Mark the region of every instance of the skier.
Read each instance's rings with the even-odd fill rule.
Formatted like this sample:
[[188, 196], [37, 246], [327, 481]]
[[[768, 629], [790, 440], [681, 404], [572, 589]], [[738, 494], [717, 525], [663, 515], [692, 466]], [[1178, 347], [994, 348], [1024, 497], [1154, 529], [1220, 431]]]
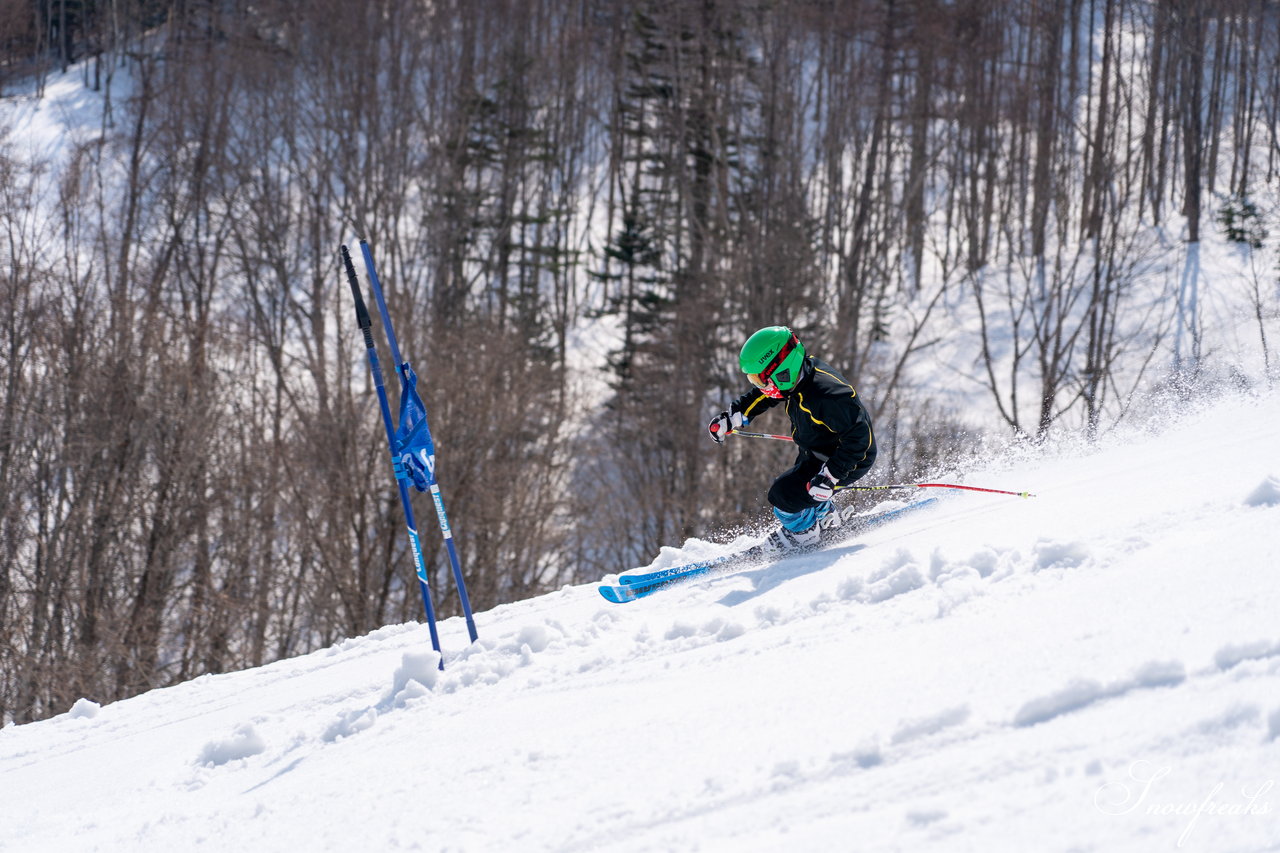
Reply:
[[783, 527], [771, 534], [764, 545], [777, 553], [816, 546], [821, 536], [819, 522], [831, 511], [833, 494], [864, 476], [875, 462], [876, 450], [870, 417], [853, 387], [828, 365], [809, 355], [790, 328], [772, 325], [755, 332], [742, 347], [738, 363], [754, 387], [713, 418], [707, 427], [712, 439], [721, 445], [732, 431], [746, 426], [748, 421], [782, 402], [792, 423], [792, 436], [799, 451], [794, 465], [774, 480], [767, 497]]

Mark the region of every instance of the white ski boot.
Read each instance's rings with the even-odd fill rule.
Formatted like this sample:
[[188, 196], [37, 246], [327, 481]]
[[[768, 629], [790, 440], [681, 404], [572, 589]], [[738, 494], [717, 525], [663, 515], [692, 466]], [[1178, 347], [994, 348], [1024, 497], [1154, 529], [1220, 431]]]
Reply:
[[808, 550], [817, 546], [821, 537], [820, 524], [814, 524], [810, 529], [800, 532], [792, 531], [784, 527], [780, 527], [770, 534], [762, 545], [766, 553], [780, 555], [801, 550]]

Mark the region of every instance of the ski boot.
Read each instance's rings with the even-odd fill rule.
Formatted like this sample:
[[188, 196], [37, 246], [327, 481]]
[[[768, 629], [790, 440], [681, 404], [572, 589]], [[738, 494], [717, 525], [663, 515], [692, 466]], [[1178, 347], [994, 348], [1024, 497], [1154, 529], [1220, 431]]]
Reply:
[[803, 532], [795, 532], [784, 527], [780, 527], [771, 533], [763, 543], [762, 547], [766, 554], [775, 555], [781, 555], [793, 552], [812, 549], [818, 545], [822, 534], [817, 524]]

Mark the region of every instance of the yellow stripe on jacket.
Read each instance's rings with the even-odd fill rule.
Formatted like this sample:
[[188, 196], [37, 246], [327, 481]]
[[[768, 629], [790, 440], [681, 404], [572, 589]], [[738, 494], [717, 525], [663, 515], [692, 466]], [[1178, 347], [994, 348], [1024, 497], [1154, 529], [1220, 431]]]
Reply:
[[762, 401], [770, 399], [769, 397], [763, 394], [759, 394], [746, 408], [742, 413], [744, 416], [749, 417], [753, 409]]

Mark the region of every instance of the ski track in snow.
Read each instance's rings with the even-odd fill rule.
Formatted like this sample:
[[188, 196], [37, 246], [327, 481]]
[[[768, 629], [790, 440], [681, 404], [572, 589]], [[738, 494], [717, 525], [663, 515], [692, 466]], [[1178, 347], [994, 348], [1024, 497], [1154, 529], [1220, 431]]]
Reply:
[[[446, 669], [440, 672], [423, 625], [394, 625], [305, 656], [238, 673], [210, 676], [101, 707], [84, 697], [59, 718], [0, 730], [0, 849], [20, 851], [226, 849], [652, 850], [903, 849], [1182, 849], [1261, 850], [1280, 847], [1280, 587], [1280, 500], [1277, 496], [1279, 397], [1227, 402], [1157, 435], [1115, 439], [1083, 457], [1046, 458], [970, 474], [967, 482], [1032, 489], [1034, 500], [948, 493], [939, 504], [813, 554], [678, 585], [632, 604], [609, 605], [587, 584], [477, 614], [481, 640], [468, 647], [461, 619], [441, 623]], [[677, 562], [727, 548], [694, 541], [658, 558]]]

